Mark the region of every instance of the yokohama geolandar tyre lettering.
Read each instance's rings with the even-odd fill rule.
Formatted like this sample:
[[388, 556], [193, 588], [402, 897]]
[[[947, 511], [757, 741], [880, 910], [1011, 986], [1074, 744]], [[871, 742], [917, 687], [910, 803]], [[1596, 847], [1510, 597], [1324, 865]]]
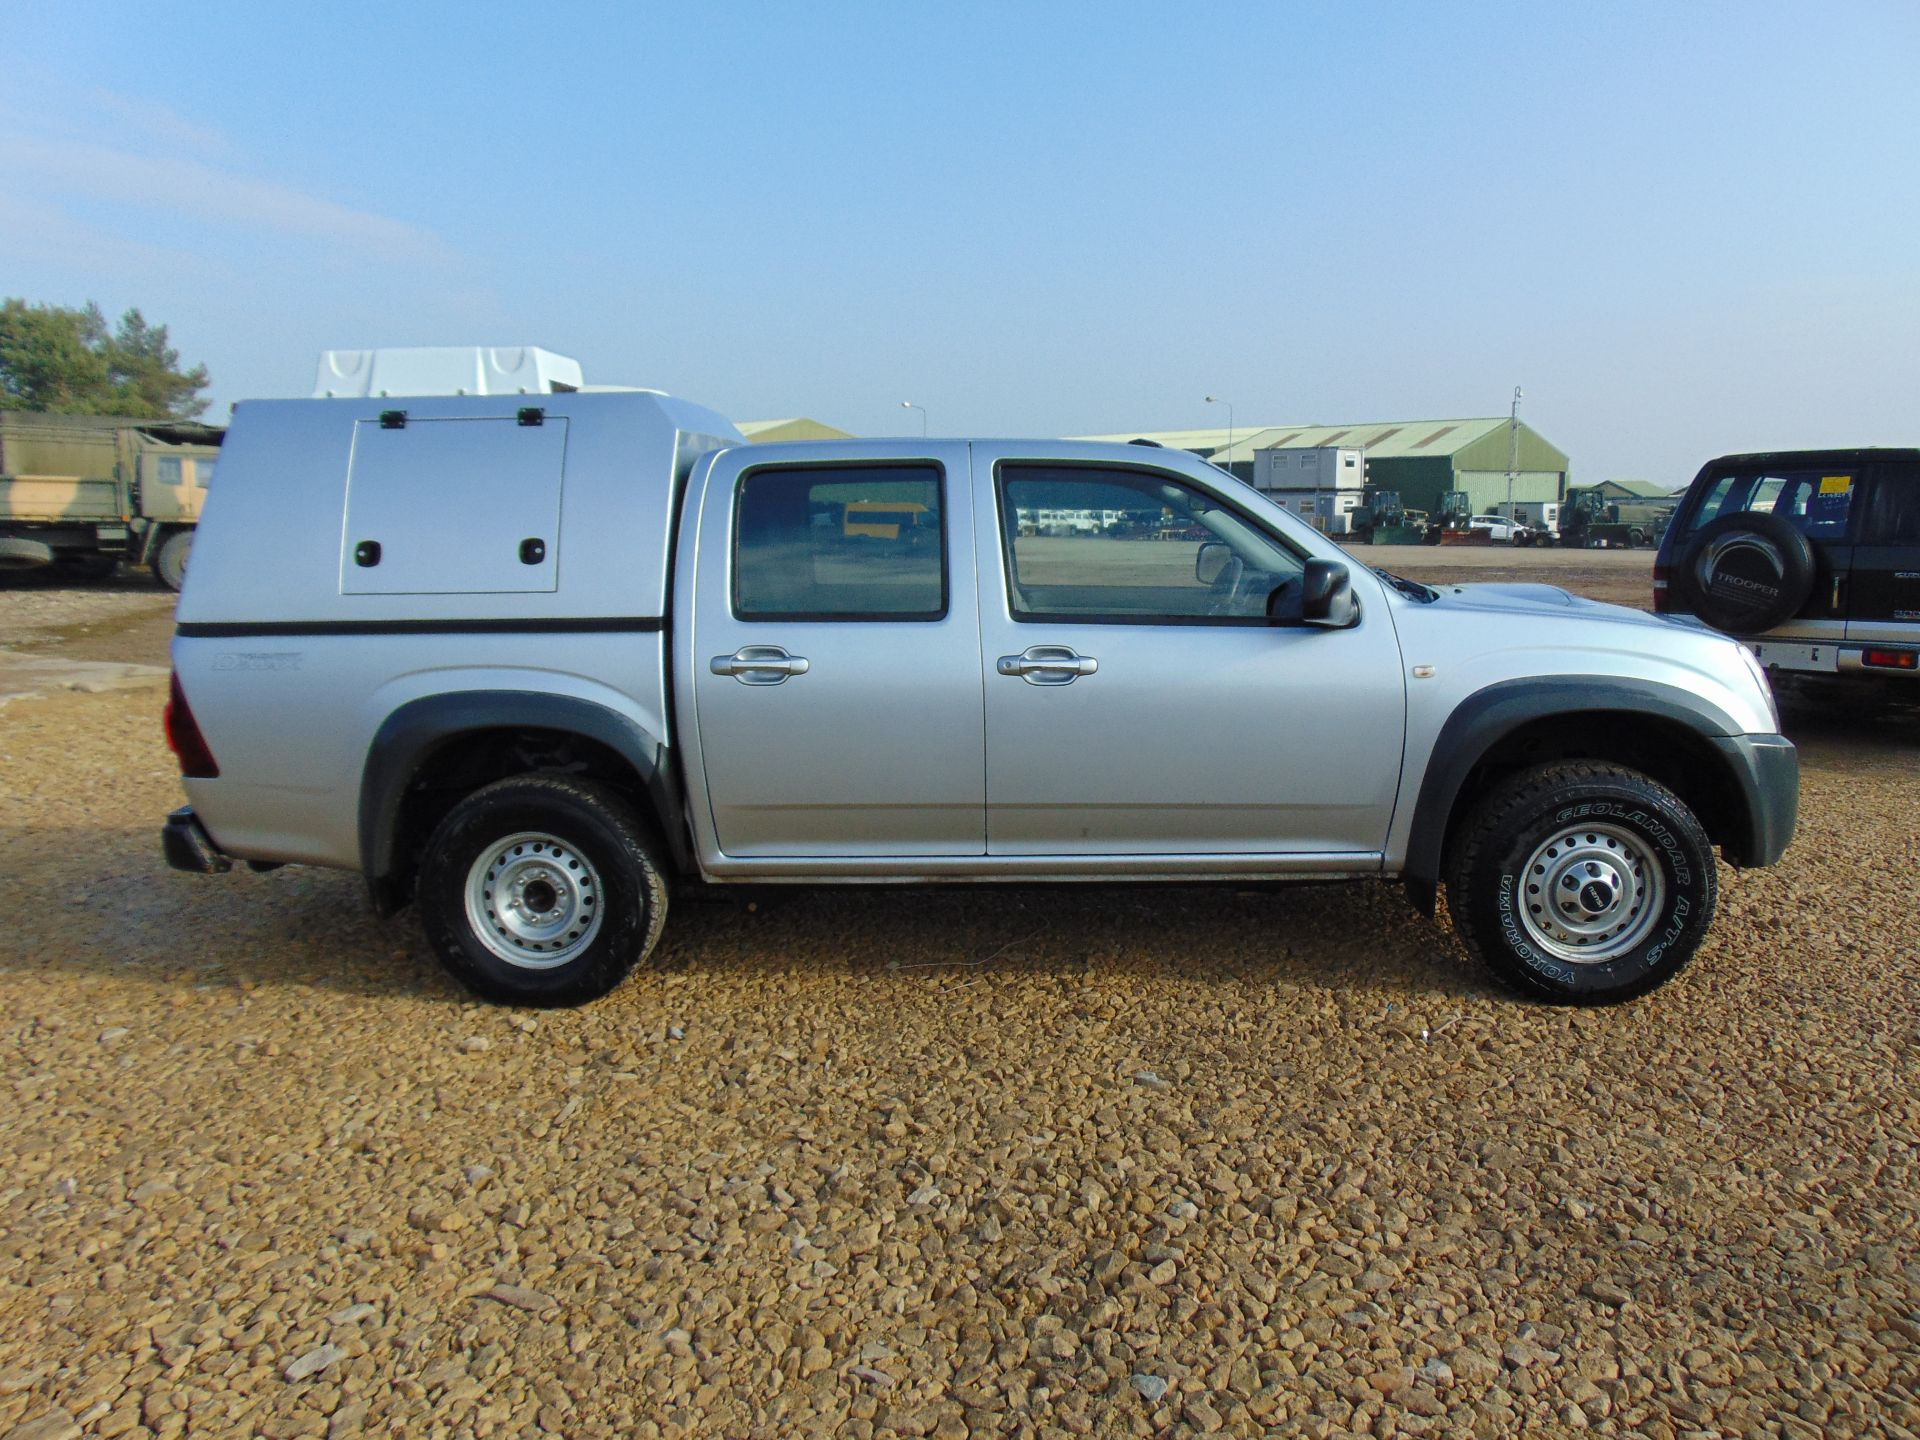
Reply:
[[667, 888], [652, 846], [630, 807], [610, 790], [571, 777], [530, 775], [499, 781], [474, 792], [456, 805], [435, 830], [420, 867], [416, 900], [428, 939], [449, 971], [475, 993], [498, 1002], [539, 1006], [575, 1005], [599, 997], [615, 987], [656, 945], [667, 911]]
[[1679, 797], [1641, 773], [1597, 762], [1565, 762], [1533, 768], [1504, 780], [1484, 798], [1459, 830], [1447, 859], [1446, 885], [1452, 922], [1468, 946], [1504, 981], [1524, 992], [1560, 1003], [1603, 1004], [1630, 999], [1659, 985], [1682, 969], [1704, 937], [1715, 907], [1716, 875], [1710, 839]]

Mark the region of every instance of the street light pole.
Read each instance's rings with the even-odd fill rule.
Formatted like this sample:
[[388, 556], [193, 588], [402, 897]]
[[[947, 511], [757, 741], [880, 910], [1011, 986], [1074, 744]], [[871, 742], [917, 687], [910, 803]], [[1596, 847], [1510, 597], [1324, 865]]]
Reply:
[[1513, 494], [1517, 470], [1518, 432], [1517, 411], [1522, 398], [1522, 387], [1516, 386], [1514, 390], [1510, 420], [1509, 449], [1509, 463], [1507, 471], [1507, 519], [1510, 525], [1516, 523], [1513, 508]]
[[923, 406], [918, 405], [913, 402], [902, 400], [901, 407], [920, 411], [922, 418], [922, 433], [924, 439], [927, 435], [927, 412]]
[[1229, 417], [1229, 443], [1227, 448], [1228, 464], [1226, 468], [1231, 475], [1231, 453], [1235, 440], [1234, 417], [1234, 409], [1231, 402], [1216, 396], [1210, 395], [1203, 397], [1208, 404], [1220, 403], [1226, 406]]

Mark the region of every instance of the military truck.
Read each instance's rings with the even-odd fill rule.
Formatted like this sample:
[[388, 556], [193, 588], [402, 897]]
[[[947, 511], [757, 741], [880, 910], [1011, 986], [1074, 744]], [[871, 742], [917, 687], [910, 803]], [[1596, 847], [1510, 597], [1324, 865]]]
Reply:
[[1491, 535], [1487, 529], [1474, 527], [1470, 493], [1462, 490], [1444, 492], [1439, 498], [1436, 509], [1430, 517], [1424, 538], [1425, 543], [1431, 545], [1491, 544]]
[[1399, 492], [1369, 488], [1365, 492], [1364, 504], [1354, 513], [1353, 532], [1360, 542], [1376, 545], [1412, 545], [1424, 543], [1425, 529], [1424, 515], [1416, 519], [1404, 509]]
[[1577, 548], [1637, 548], [1660, 545], [1677, 504], [1672, 497], [1640, 503], [1612, 500], [1596, 488], [1571, 489], [1560, 514], [1560, 545]]
[[0, 411], [0, 572], [50, 567], [75, 580], [98, 580], [112, 574], [121, 562], [149, 565], [159, 581], [176, 592], [183, 582], [194, 533], [225, 431], [195, 422]]

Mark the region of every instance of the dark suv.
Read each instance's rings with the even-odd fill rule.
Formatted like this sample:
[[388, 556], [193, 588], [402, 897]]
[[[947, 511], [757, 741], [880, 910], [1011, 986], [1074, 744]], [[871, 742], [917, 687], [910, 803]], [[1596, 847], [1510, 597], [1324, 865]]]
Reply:
[[1876, 688], [1890, 697], [1920, 699], [1920, 454], [1916, 449], [1847, 449], [1726, 456], [1709, 462], [1695, 477], [1660, 546], [1654, 574], [1654, 609], [1662, 613], [1689, 614], [1746, 642], [1774, 679]]

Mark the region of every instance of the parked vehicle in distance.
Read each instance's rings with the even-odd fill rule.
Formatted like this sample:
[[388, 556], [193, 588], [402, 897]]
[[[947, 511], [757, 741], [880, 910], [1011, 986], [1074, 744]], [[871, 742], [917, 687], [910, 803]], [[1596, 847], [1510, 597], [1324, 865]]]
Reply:
[[104, 579], [124, 562], [149, 565], [160, 582], [176, 592], [183, 582], [194, 533], [220, 451], [223, 429], [196, 423], [0, 411], [0, 570], [55, 569], [72, 580]]
[[844, 507], [843, 533], [850, 538], [865, 537], [893, 542], [912, 541], [918, 531], [927, 524], [927, 508], [914, 503], [885, 500], [854, 501]]
[[1562, 505], [1552, 501], [1503, 501], [1492, 506], [1494, 516], [1514, 523], [1519, 529], [1514, 543], [1525, 545], [1539, 544], [1552, 545], [1557, 537]]
[[1493, 543], [1530, 543], [1531, 531], [1524, 525], [1512, 520], [1495, 515], [1478, 515], [1469, 517], [1468, 528], [1488, 530]]
[[1577, 548], [1636, 548], [1660, 544], [1674, 515], [1675, 501], [1657, 500], [1641, 503], [1613, 500], [1591, 488], [1571, 490], [1561, 511], [1559, 537], [1561, 545]]
[[1920, 701], [1920, 449], [1858, 448], [1724, 456], [1706, 463], [1691, 484], [1661, 545], [1654, 572], [1655, 611], [1692, 616], [1743, 641], [1775, 679], [1805, 694]]
[[[1444, 883], [1454, 928], [1496, 974], [1530, 994], [1570, 1004], [1621, 1001], [1665, 981], [1695, 952], [1716, 908], [1715, 847], [1741, 867], [1772, 864], [1795, 828], [1798, 763], [1752, 655], [1721, 635], [1537, 585], [1424, 586], [1352, 563], [1334, 541], [1185, 451], [1082, 442], [897, 439], [748, 444], [720, 414], [658, 393], [348, 398], [239, 405], [178, 616], [168, 728], [191, 803], [166, 820], [169, 862], [196, 872], [297, 863], [359, 870], [382, 914], [413, 902], [445, 966], [481, 996], [543, 1006], [602, 995], [654, 949], [675, 892], [749, 884], [1397, 880], [1428, 915]], [[912, 509], [929, 544], [874, 543], [845, 517]], [[1023, 512], [1123, 516], [1089, 530], [1021, 522]]]

